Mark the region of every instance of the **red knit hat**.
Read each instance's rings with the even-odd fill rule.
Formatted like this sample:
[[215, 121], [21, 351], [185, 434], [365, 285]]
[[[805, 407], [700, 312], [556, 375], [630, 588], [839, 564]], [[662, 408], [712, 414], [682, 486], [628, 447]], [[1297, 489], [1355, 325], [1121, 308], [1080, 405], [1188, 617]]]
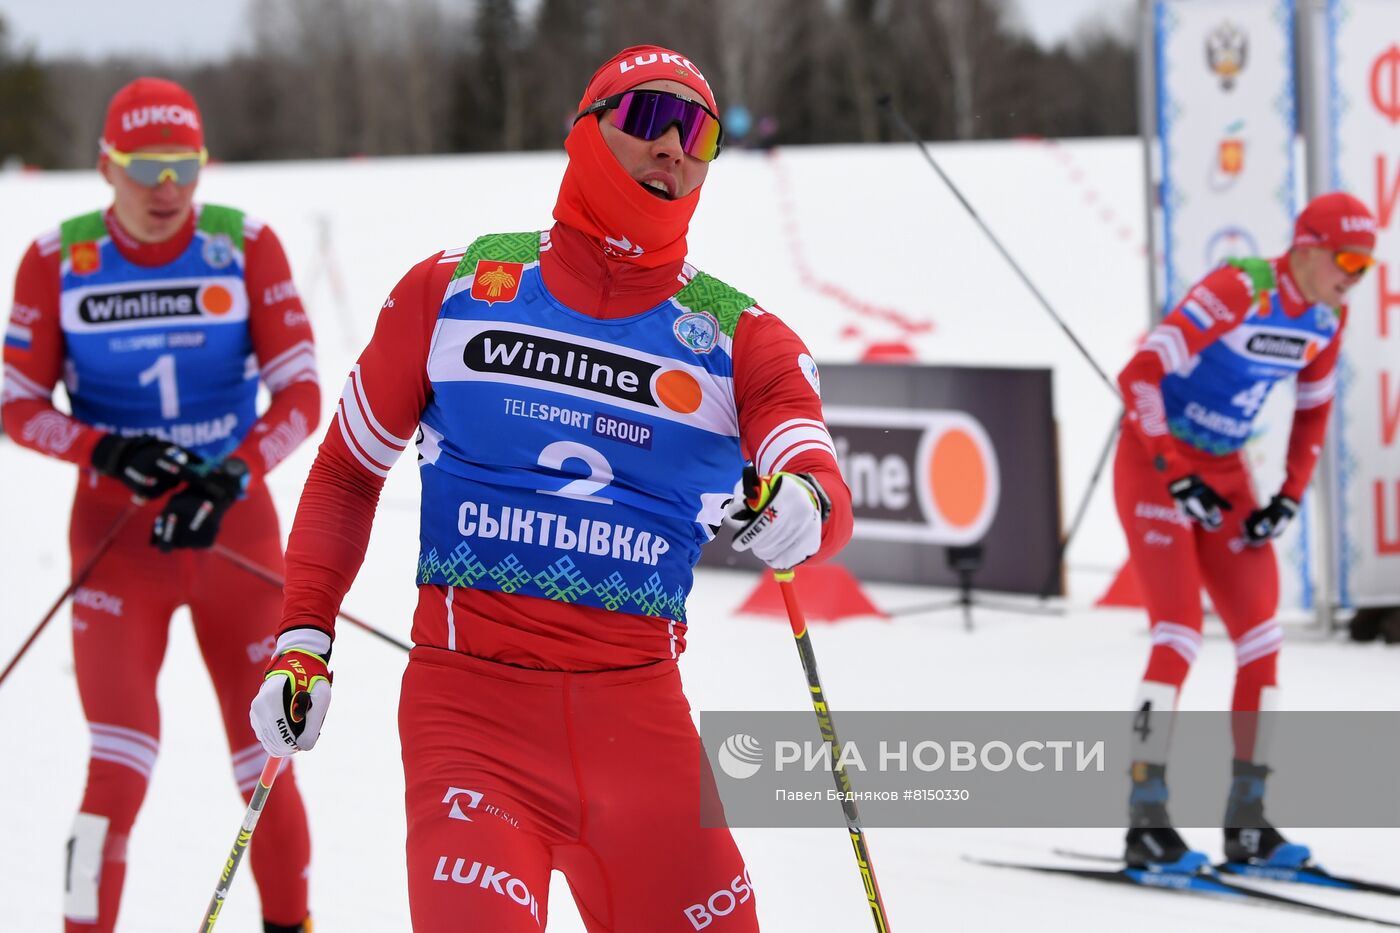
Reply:
[[202, 118], [193, 96], [181, 86], [171, 81], [152, 77], [139, 77], [116, 92], [108, 106], [102, 137], [103, 144], [127, 153], [151, 146], [186, 146], [193, 152], [204, 147]]
[[1375, 218], [1363, 202], [1351, 195], [1341, 192], [1332, 192], [1313, 199], [1299, 215], [1296, 221], [1292, 247], [1320, 247], [1336, 250], [1352, 247], [1373, 250], [1375, 245], [1377, 224]]
[[600, 67], [591, 78], [578, 107], [580, 112], [596, 101], [627, 90], [645, 82], [662, 79], [676, 81], [696, 92], [707, 107], [718, 117], [719, 111], [713, 94], [705, 77], [691, 61], [680, 53], [654, 45], [628, 47], [615, 55]]

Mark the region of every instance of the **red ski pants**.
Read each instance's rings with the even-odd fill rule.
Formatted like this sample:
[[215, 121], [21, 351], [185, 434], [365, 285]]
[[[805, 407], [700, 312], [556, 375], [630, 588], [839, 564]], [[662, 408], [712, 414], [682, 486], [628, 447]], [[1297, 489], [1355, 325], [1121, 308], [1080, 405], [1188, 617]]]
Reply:
[[753, 891], [745, 866], [727, 828], [702, 828], [700, 818], [703, 752], [673, 660], [634, 669], [577, 674], [529, 670], [486, 661], [443, 649], [416, 647], [404, 676], [399, 718], [406, 783], [408, 881], [413, 929], [419, 933], [534, 933], [545, 928], [550, 874], [554, 868], [564, 873], [589, 933], [752, 933], [758, 929]]
[[[171, 614], [181, 605], [189, 605], [200, 650], [217, 695], [237, 785], [247, 800], [265, 759], [248, 721], [248, 703], [258, 688], [273, 645], [281, 608], [281, 590], [253, 577], [212, 552], [182, 550], [165, 555], [147, 542], [160, 503], [149, 503], [130, 519], [73, 598], [73, 644], [76, 678], [92, 741], [85, 793], [70, 844], [65, 912], [67, 933], [105, 933], [115, 926], [126, 865], [126, 842], [143, 800], [159, 747], [160, 721], [156, 687], [165, 654]], [[291, 926], [307, 917], [307, 869], [310, 847], [305, 813], [292, 769], [285, 769], [261, 817], [258, 834], [276, 843], [251, 847], [248, 859], [262, 897], [264, 919]], [[279, 574], [283, 566], [277, 518], [265, 486], [256, 486], [224, 516], [218, 542]], [[85, 478], [75, 501], [69, 530], [72, 566], [83, 565], [130, 503], [128, 497], [108, 480], [93, 489]]]
[[[1274, 549], [1268, 542], [1252, 547], [1243, 542], [1243, 521], [1258, 504], [1245, 463], [1241, 455], [1213, 456], [1178, 443], [1176, 448], [1189, 469], [1232, 504], [1220, 529], [1211, 532], [1185, 518], [1166, 488], [1173, 478], [1155, 469], [1150, 455], [1131, 426], [1125, 426], [1115, 460], [1115, 496], [1118, 513], [1126, 534], [1131, 560], [1151, 619], [1153, 644], [1144, 680], [1181, 687], [1200, 646], [1203, 616], [1200, 594], [1203, 585], [1235, 645], [1237, 671], [1231, 710], [1243, 712], [1259, 711], [1261, 691], [1276, 684], [1276, 664], [1283, 633], [1275, 617], [1279, 598], [1279, 581]], [[1236, 729], [1236, 758], [1253, 759], [1252, 735]]]

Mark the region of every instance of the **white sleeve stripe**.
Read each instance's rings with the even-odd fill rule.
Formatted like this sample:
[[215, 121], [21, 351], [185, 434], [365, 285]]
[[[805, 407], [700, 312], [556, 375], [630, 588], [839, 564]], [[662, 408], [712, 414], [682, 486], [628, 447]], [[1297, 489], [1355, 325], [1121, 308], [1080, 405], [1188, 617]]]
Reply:
[[296, 383], [305, 382], [318, 383], [318, 373], [314, 363], [295, 370], [284, 373], [274, 378], [264, 378], [270, 391], [275, 394]]
[[361, 376], [360, 368], [357, 363], [352, 369], [348, 381], [353, 387], [356, 402], [363, 412], [363, 416], [379, 437], [383, 438], [385, 442], [395, 446], [400, 450], [404, 449], [412, 440], [412, 435], [405, 437], [400, 437], [385, 429], [374, 415], [363, 390], [363, 380]]
[[348, 401], [342, 396], [339, 408], [344, 424], [344, 429], [348, 430], [357, 447], [371, 460], [386, 470], [394, 464], [404, 448], [386, 443], [374, 433], [364, 420], [363, 413], [353, 400]]
[[309, 368], [313, 370], [316, 369], [316, 358], [313, 352], [308, 350], [296, 356], [282, 361], [263, 370], [264, 379], [274, 379], [279, 378], [278, 373], [292, 371]]
[[1329, 391], [1325, 393], [1321, 393], [1314, 395], [1306, 395], [1299, 393], [1295, 405], [1296, 410], [1307, 410], [1323, 406], [1333, 401], [1334, 397], [1334, 393]]
[[388, 469], [371, 461], [361, 450], [351, 433], [345, 417], [345, 404], [342, 398], [337, 406], [337, 423], [347, 447], [357, 460], [370, 472], [382, 478], [388, 478]]
[[309, 379], [315, 382], [317, 374], [316, 356], [309, 349], [293, 358], [287, 359], [263, 371], [262, 378], [271, 390], [275, 392], [293, 382]]
[[[814, 429], [820, 432], [829, 439], [825, 426], [821, 421], [812, 419], [793, 419], [777, 425], [770, 433], [758, 446], [754, 459], [761, 472], [767, 472], [762, 469], [762, 464], [772, 460], [771, 449], [786, 432], [794, 430], [809, 432]], [[809, 433], [793, 437], [794, 441], [805, 436], [813, 436]], [[791, 443], [787, 439], [783, 443]]]
[[1183, 336], [1175, 326], [1160, 324], [1144, 342], [1143, 348], [1156, 352], [1161, 359], [1167, 372], [1175, 372], [1188, 359], [1187, 346]]
[[309, 353], [314, 356], [314, 343], [309, 340], [301, 340], [282, 352], [271, 358], [262, 365], [265, 370], [271, 370], [297, 355], [304, 353]]
[[45, 392], [31, 381], [26, 379], [10, 369], [5, 375], [2, 392], [4, 401], [28, 400], [32, 399], [37, 400], [52, 399], [52, 391]]
[[836, 458], [834, 449], [829, 443], [814, 441], [795, 446], [787, 450], [773, 465], [771, 469], [765, 472], [771, 473], [780, 471], [797, 455], [809, 450], [821, 450], [827, 452], [832, 458], [834, 462]]
[[28, 377], [17, 369], [10, 367], [5, 370], [6, 379], [13, 381], [17, 384], [33, 392], [42, 396], [49, 396], [53, 393], [51, 389], [46, 389], [38, 383]]
[[1301, 409], [1315, 408], [1331, 401], [1335, 397], [1336, 380], [1335, 373], [1314, 382], [1298, 382], [1296, 389], [1296, 408]]
[[792, 428], [774, 438], [762, 448], [756, 460], [756, 465], [761, 474], [767, 475], [781, 468], [779, 462], [786, 463], [791, 457], [790, 450], [797, 445], [814, 445], [824, 447], [834, 453], [834, 445], [825, 429], [817, 427]]

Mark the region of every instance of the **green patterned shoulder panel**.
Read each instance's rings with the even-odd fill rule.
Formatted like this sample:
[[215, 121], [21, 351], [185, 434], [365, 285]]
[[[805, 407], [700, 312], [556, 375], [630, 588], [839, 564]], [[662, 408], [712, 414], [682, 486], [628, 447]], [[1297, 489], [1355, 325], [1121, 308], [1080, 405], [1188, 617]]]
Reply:
[[739, 318], [743, 311], [755, 304], [754, 299], [704, 272], [699, 272], [675, 295], [674, 301], [695, 311], [706, 311], [717, 319], [724, 334], [732, 338]]
[[203, 204], [200, 210], [197, 227], [203, 233], [215, 235], [221, 234], [229, 237], [236, 249], [242, 251], [244, 247], [244, 212], [234, 208], [211, 204]]
[[1272, 265], [1269, 260], [1258, 258], [1242, 258], [1230, 260], [1228, 264], [1246, 273], [1249, 278], [1256, 296], [1273, 290], [1275, 286], [1275, 277]]
[[484, 235], [478, 238], [469, 246], [453, 274], [453, 280], [469, 275], [474, 274], [477, 263], [482, 260], [506, 262], [531, 263], [539, 259], [540, 233], [535, 231]]
[[99, 210], [68, 219], [60, 224], [60, 233], [62, 258], [69, 259], [70, 247], [74, 244], [84, 242], [100, 240], [108, 235], [105, 225], [103, 211]]

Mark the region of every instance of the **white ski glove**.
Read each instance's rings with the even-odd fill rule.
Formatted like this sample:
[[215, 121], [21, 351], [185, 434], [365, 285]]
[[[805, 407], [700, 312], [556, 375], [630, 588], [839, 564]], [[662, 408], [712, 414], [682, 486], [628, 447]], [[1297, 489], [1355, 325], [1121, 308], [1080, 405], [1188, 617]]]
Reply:
[[746, 466], [743, 477], [736, 486], [734, 498], [726, 508], [727, 517], [740, 525], [731, 542], [736, 551], [750, 551], [774, 570], [789, 570], [818, 552], [821, 542], [822, 525], [830, 513], [830, 502], [817, 480], [809, 474], [780, 472], [761, 478], [753, 466]]
[[314, 628], [296, 628], [283, 633], [278, 639], [274, 655], [265, 674], [265, 678], [250, 707], [250, 721], [256, 737], [269, 755], [280, 758], [314, 747], [331, 700], [331, 674], [326, 667], [331, 647], [331, 639], [326, 633]]

